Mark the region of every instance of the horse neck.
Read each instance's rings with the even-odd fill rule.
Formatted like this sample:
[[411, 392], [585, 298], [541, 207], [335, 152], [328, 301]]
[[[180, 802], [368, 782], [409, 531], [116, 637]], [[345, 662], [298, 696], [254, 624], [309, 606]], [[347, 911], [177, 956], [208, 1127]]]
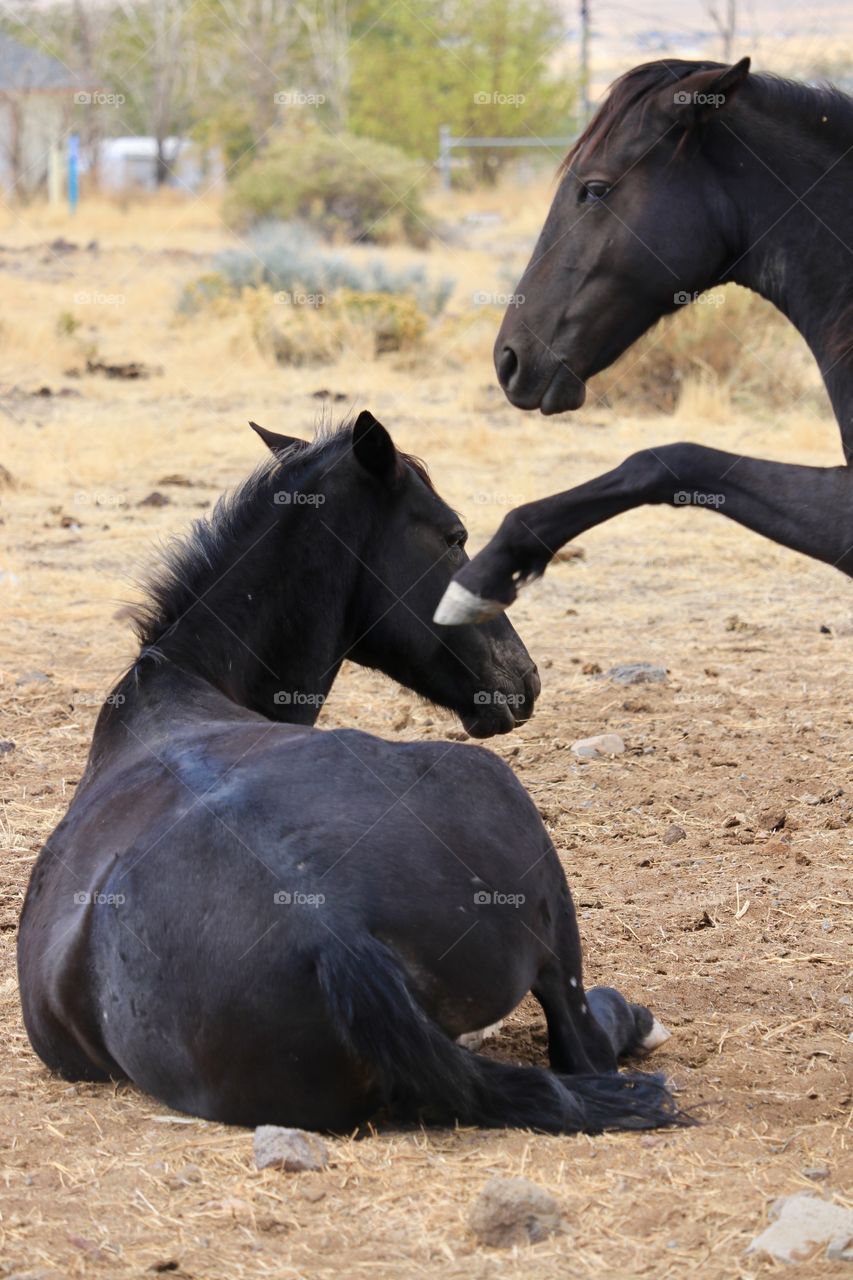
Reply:
[[131, 690], [143, 691], [140, 700], [154, 699], [161, 706], [163, 688], [169, 689], [168, 702], [181, 701], [180, 688], [185, 687], [190, 705], [205, 708], [211, 691], [238, 707], [278, 722], [314, 724], [346, 653], [356, 636], [350, 635], [349, 606], [354, 591], [356, 556], [338, 556], [328, 564], [330, 547], [320, 542], [310, 520], [295, 512], [289, 521], [278, 521], [255, 543], [255, 534], [248, 535], [245, 555], [231, 547], [227, 564], [196, 563], [197, 574], [186, 582], [191, 603], [172, 619], [166, 614], [163, 630], [142, 653], [132, 672]]
[[851, 179], [851, 162], [840, 139], [830, 145], [816, 133], [816, 126], [786, 124], [783, 130], [768, 116], [763, 117], [758, 131], [755, 112], [736, 120], [732, 132], [742, 150], [740, 173], [751, 175], [730, 185], [737, 193], [739, 229], [731, 264], [722, 274], [721, 283], [730, 280], [747, 286], [775, 304], [803, 335], [818, 364], [840, 429], [847, 462], [853, 462], [853, 316], [849, 287], [853, 233], [853, 211], [845, 194]]

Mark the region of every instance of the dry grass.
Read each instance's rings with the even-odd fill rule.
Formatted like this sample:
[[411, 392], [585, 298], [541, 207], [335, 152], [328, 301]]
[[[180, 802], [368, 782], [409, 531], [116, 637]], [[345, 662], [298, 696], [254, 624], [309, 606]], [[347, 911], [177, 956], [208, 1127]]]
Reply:
[[[245, 419], [309, 435], [325, 390], [343, 396], [335, 410], [369, 404], [405, 446], [428, 459], [440, 490], [466, 515], [476, 546], [510, 506], [607, 469], [640, 444], [690, 437], [731, 449], [814, 463], [839, 461], [833, 428], [800, 409], [754, 418], [713, 390], [688, 392], [678, 416], [643, 420], [595, 405], [558, 423], [513, 412], [496, 393], [484, 349], [489, 325], [478, 310], [469, 351], [457, 332], [416, 358], [366, 362], [352, 351], [331, 367], [281, 370], [262, 358], [239, 316], [175, 325], [174, 299], [220, 236], [212, 223], [182, 257], [163, 249], [164, 230], [104, 209], [99, 253], [49, 254], [43, 244], [55, 232], [34, 216], [27, 255], [0, 252], [7, 301], [1, 367], [0, 459], [17, 481], [0, 493], [0, 596], [5, 622], [0, 669], [0, 735], [17, 743], [4, 757], [0, 874], [0, 1111], [4, 1148], [0, 1186], [0, 1275], [54, 1278], [172, 1273], [207, 1280], [259, 1277], [655, 1277], [765, 1277], [779, 1268], [742, 1253], [775, 1196], [805, 1189], [845, 1200], [851, 1185], [850, 844], [851, 755], [850, 584], [832, 571], [769, 545], [707, 512], [644, 509], [584, 536], [586, 559], [557, 567], [519, 602], [513, 617], [543, 670], [543, 703], [531, 725], [494, 744], [536, 798], [562, 855], [577, 899], [590, 977], [647, 998], [676, 1033], [657, 1056], [688, 1104], [705, 1103], [703, 1128], [682, 1133], [561, 1139], [507, 1132], [389, 1130], [363, 1140], [333, 1140], [330, 1170], [296, 1177], [253, 1170], [250, 1134], [173, 1116], [129, 1087], [72, 1086], [51, 1077], [32, 1054], [21, 1025], [14, 968], [15, 925], [33, 856], [65, 809], [84, 763], [97, 703], [132, 652], [126, 623], [114, 611], [132, 591], [126, 577], [156, 539], [183, 527], [261, 456]], [[478, 1249], [466, 1228], [470, 1204], [494, 1174], [524, 1175], [559, 1195], [571, 1230], [527, 1250]], [[346, 668], [322, 719], [407, 739], [446, 735], [452, 720], [372, 673]], [[164, 373], [136, 383], [67, 375], [85, 339], [106, 356], [161, 365]], [[537, 1009], [526, 1001], [493, 1051], [525, 1061], [542, 1060], [545, 1033]], [[661, 661], [671, 669], [667, 686], [622, 690], [596, 678], [593, 668], [633, 659]], [[71, 292], [86, 289], [127, 293], [123, 308], [98, 307], [71, 338], [55, 329]], [[609, 729], [624, 734], [631, 752], [613, 761], [581, 766], [566, 751], [574, 737]], [[468, 281], [482, 277], [493, 251], [459, 245], [440, 265]], [[770, 800], [788, 809], [787, 840], [762, 832], [755, 812]], [[172, 498], [161, 510], [136, 504], [155, 487]], [[844, 1275], [843, 1265], [811, 1261], [808, 1276]], [[77, 227], [55, 229], [86, 244], [85, 209]], [[688, 834], [675, 846], [661, 840], [673, 821]], [[43, 384], [79, 396], [32, 395]], [[50, 678], [17, 685], [33, 669]], [[193, 487], [163, 484], [179, 472]]]

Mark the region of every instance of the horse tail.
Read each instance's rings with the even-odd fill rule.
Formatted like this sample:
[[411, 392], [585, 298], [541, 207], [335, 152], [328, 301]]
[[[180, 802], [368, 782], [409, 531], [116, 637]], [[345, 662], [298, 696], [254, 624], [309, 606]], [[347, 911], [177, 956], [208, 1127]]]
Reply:
[[377, 1077], [385, 1105], [399, 1118], [490, 1127], [519, 1127], [559, 1133], [646, 1129], [690, 1122], [681, 1113], [661, 1077], [644, 1073], [609, 1073], [566, 1076], [536, 1067], [516, 1066], [471, 1053], [446, 1035], [413, 998], [400, 960], [388, 946], [369, 935], [350, 944], [328, 938], [317, 960], [318, 977], [327, 1006], [346, 1047]]

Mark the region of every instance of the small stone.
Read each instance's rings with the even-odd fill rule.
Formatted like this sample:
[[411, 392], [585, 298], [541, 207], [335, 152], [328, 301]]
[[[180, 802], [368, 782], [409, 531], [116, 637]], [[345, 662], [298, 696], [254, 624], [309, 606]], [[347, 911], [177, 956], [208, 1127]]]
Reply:
[[672, 845], [686, 838], [687, 833], [684, 828], [676, 824], [672, 824], [667, 830], [662, 837], [663, 844]]
[[36, 670], [27, 672], [23, 673], [16, 679], [16, 686], [20, 687], [32, 683], [46, 683], [51, 679], [46, 673]]
[[16, 748], [16, 743], [12, 740], [0, 740], [0, 755], [4, 755], [13, 752]]
[[723, 827], [725, 829], [730, 829], [740, 825], [741, 819], [736, 815], [731, 815], [724, 820]]
[[829, 1169], [825, 1166], [819, 1166], [803, 1169], [803, 1176], [813, 1181], [821, 1181], [829, 1178]]
[[167, 495], [155, 490], [137, 503], [137, 507], [164, 507], [171, 504], [171, 500]]
[[596, 675], [601, 674], [602, 668], [597, 662], [592, 661], [582, 664], [582, 674], [587, 675]]
[[559, 1202], [547, 1191], [524, 1178], [495, 1178], [486, 1183], [472, 1208], [469, 1220], [471, 1230], [480, 1244], [497, 1248], [507, 1248], [517, 1245], [535, 1243], [567, 1228]]
[[254, 1136], [254, 1151], [256, 1167], [262, 1169], [270, 1167], [282, 1169], [287, 1172], [316, 1171], [322, 1169], [328, 1164], [329, 1154], [326, 1145], [317, 1135], [296, 1129], [267, 1125], [257, 1127]]
[[853, 1251], [848, 1248], [853, 1240], [853, 1211], [831, 1202], [806, 1194], [797, 1194], [778, 1199], [770, 1206], [769, 1215], [774, 1221], [748, 1245], [746, 1253], [766, 1253], [778, 1261], [793, 1263], [807, 1259], [816, 1248], [827, 1244], [826, 1257], [831, 1258], [853, 1257]]
[[606, 733], [587, 738], [576, 740], [571, 746], [571, 752], [578, 757], [584, 759], [594, 759], [606, 756], [614, 756], [624, 753], [626, 748], [624, 740], [618, 734]]
[[667, 679], [667, 669], [661, 666], [643, 662], [616, 665], [609, 669], [606, 674], [608, 679], [616, 683], [627, 685], [643, 683], [664, 683]]
[[771, 831], [776, 831], [780, 830], [784, 827], [787, 815], [785, 809], [777, 805], [769, 805], [759, 810], [757, 815], [758, 823], [762, 830]]

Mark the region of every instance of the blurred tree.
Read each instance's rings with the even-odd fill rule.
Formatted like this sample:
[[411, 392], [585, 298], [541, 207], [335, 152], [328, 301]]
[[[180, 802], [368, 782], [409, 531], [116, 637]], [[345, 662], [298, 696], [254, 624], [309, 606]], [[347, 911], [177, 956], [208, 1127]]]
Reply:
[[193, 0], [120, 0], [111, 13], [103, 48], [104, 74], [110, 86], [127, 97], [121, 113], [128, 129], [155, 138], [157, 149], [157, 183], [161, 186], [167, 179], [173, 157], [168, 152], [168, 138], [185, 132], [193, 119], [200, 51], [192, 36]]
[[[556, 0], [412, 0], [404, 5], [387, 7], [383, 0], [362, 0], [353, 18], [350, 127], [353, 131], [389, 141], [425, 158], [435, 157], [439, 126], [447, 123], [456, 135], [521, 137], [571, 131], [576, 94], [574, 82], [553, 69], [554, 60], [566, 38], [565, 18]], [[513, 153], [496, 149], [473, 152], [472, 165], [480, 179], [490, 180]]]
[[296, 70], [305, 61], [304, 40], [294, 0], [206, 0], [196, 11], [194, 37], [202, 53], [200, 61], [200, 90], [196, 108], [196, 134], [222, 147], [228, 169], [236, 171], [247, 162], [280, 116], [280, 104], [275, 100], [293, 87]]
[[347, 129], [350, 85], [350, 56], [351, 32], [348, 0], [314, 0], [298, 5], [298, 10], [307, 38], [318, 91], [327, 103], [330, 122], [335, 129]]
[[273, 125], [281, 125], [300, 135], [316, 116], [327, 120], [335, 132], [346, 128], [349, 90], [349, 39], [348, 0], [207, 0], [198, 6], [195, 37], [201, 52], [201, 93], [197, 105], [196, 135], [222, 146], [229, 169], [236, 174], [264, 143]]

